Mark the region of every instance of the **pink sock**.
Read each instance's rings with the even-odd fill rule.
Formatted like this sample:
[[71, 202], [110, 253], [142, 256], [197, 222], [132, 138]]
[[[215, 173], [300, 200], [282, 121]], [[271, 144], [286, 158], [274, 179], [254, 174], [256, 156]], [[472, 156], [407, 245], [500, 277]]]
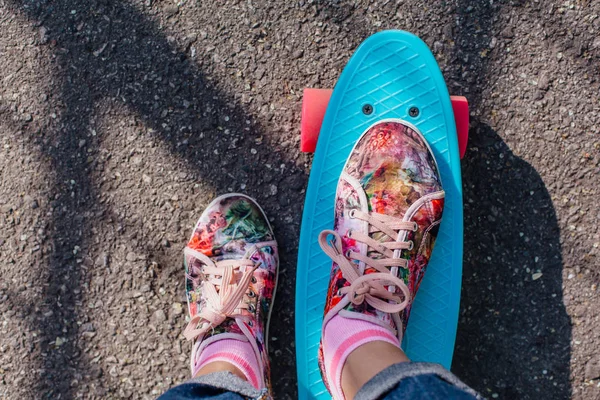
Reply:
[[234, 339], [222, 339], [214, 342], [206, 346], [202, 351], [193, 374], [194, 377], [198, 371], [206, 365], [212, 362], [219, 361], [228, 362], [238, 368], [245, 376], [248, 381], [257, 389], [262, 389], [260, 375], [261, 373], [256, 356], [250, 343]]
[[366, 343], [374, 341], [383, 341], [401, 347], [397, 337], [387, 329], [379, 325], [364, 320], [345, 318], [339, 315], [335, 315], [327, 324], [323, 329], [323, 353], [325, 369], [329, 386], [333, 392], [334, 399], [344, 399], [341, 383], [342, 371], [345, 362], [349, 354], [358, 347]]

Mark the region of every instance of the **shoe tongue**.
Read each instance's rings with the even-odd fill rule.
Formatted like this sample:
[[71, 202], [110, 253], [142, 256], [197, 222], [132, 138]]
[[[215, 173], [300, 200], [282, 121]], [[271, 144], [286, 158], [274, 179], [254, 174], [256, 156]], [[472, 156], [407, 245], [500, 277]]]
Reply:
[[[381, 232], [377, 232], [370, 235], [371, 238], [380, 243], [390, 242], [391, 241], [395, 240], [395, 238], [393, 239]], [[372, 249], [368, 249], [367, 256], [373, 259], [377, 260], [385, 257], [386, 256], [378, 251]], [[371, 272], [369, 271], [365, 271], [365, 273]], [[375, 269], [374, 272], [378, 272]]]
[[[392, 203], [383, 199], [369, 198], [366, 194], [363, 196], [357, 193], [353, 193], [346, 202], [346, 210], [359, 208], [359, 210], [384, 214], [393, 215], [396, 211], [392, 210]], [[374, 240], [380, 243], [395, 241], [396, 237], [392, 238], [382, 232], [369, 233], [370, 227], [366, 222], [355, 218], [345, 218], [344, 227], [347, 230], [359, 231], [370, 236]], [[380, 259], [385, 257], [385, 255], [371, 248], [367, 249], [365, 244], [359, 243], [352, 239], [344, 239], [344, 251], [346, 251], [346, 247], [350, 247], [355, 246], [359, 248], [361, 253], [366, 255], [371, 258], [376, 259]], [[354, 188], [357, 190], [365, 192], [362, 188]]]
[[[394, 203], [395, 193], [402, 189], [391, 184], [395, 179], [379, 176], [366, 178], [361, 183], [363, 187], [355, 188], [346, 199], [345, 206], [346, 210], [359, 208], [364, 211], [395, 215], [398, 213], [398, 206]], [[380, 324], [396, 334], [396, 324], [389, 313], [384, 313], [379, 311], [365, 301], [358, 305], [350, 303], [343, 309], [350, 313], [344, 313], [344, 317], [349, 318], [364, 319], [365, 314], [371, 321]], [[367, 234], [376, 241], [382, 243], [396, 240], [381, 232], [369, 233], [369, 227], [364, 221], [353, 218], [343, 218], [343, 229], [335, 228], [339, 231], [345, 232], [349, 229]], [[362, 253], [375, 260], [385, 258], [385, 255], [371, 248], [367, 250], [367, 246], [354, 240], [344, 237], [343, 249], [352, 248], [359, 248]], [[373, 181], [377, 184], [374, 196], [366, 195], [365, 186], [365, 180], [369, 186]], [[375, 269], [365, 265], [363, 275], [380, 272]], [[350, 182], [343, 182], [350, 187]], [[376, 180], [381, 177], [381, 181]], [[363, 193], [356, 192], [361, 190]], [[386, 174], [391, 172], [382, 172]]]
[[[337, 189], [346, 195], [336, 207], [342, 206], [344, 218], [337, 218], [335, 222], [335, 230], [341, 234], [343, 242], [342, 246], [344, 252], [349, 249], [355, 251], [359, 250], [363, 255], [366, 251], [366, 245], [346, 236], [348, 230], [358, 231], [368, 234], [368, 224], [362, 220], [347, 217], [350, 210], [357, 209], [366, 212], [394, 213], [398, 212], [388, 208], [393, 206], [393, 201], [387, 201], [384, 194], [375, 199], [367, 195], [364, 189], [365, 181], [373, 181], [373, 177], [365, 178], [360, 182], [356, 180], [353, 185], [350, 180], [339, 181], [342, 186]], [[390, 314], [380, 312], [366, 302], [356, 305], [350, 303], [343, 309], [347, 311], [344, 316], [348, 318], [364, 319], [363, 315], [377, 323], [395, 332], [396, 325]], [[379, 242], [387, 242], [393, 239], [381, 232], [377, 232], [370, 235], [375, 240]], [[386, 256], [370, 248], [367, 254], [370, 258], [379, 259]], [[379, 272], [373, 268], [365, 266], [363, 273], [367, 274]], [[389, 185], [385, 180], [377, 188], [385, 193], [385, 185]], [[375, 194], [380, 193], [375, 190]]]

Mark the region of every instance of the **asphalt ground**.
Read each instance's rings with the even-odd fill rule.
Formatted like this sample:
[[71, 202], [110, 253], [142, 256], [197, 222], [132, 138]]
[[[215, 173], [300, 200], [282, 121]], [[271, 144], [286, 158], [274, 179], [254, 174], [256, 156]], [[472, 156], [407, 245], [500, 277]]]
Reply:
[[598, 186], [600, 175], [600, 1], [523, 1], [218, 1], [0, 0], [0, 397], [14, 399], [153, 398], [188, 377], [189, 344], [184, 341], [185, 305], [181, 252], [199, 214], [215, 195], [237, 190], [256, 197], [272, 220], [282, 252], [281, 276], [270, 345], [276, 398], [296, 398], [293, 321], [295, 263], [302, 206], [312, 156], [298, 152], [301, 97], [303, 87], [332, 87], [353, 50], [371, 33], [392, 28], [409, 30], [423, 38], [434, 51], [452, 93], [467, 96], [471, 104], [471, 141], [462, 165], [465, 219], [463, 292], [453, 372], [488, 398], [515, 399], [600, 399], [600, 247]]

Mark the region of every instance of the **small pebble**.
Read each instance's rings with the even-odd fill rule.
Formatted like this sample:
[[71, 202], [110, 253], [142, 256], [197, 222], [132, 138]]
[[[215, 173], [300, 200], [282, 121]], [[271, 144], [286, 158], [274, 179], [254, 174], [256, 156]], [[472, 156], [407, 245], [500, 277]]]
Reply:
[[170, 5], [166, 7], [165, 8], [164, 10], [167, 17], [170, 17], [178, 13], [179, 12], [179, 8], [175, 5]]
[[172, 304], [173, 313], [176, 315], [181, 315], [183, 312], [183, 307], [181, 303], [177, 302], [176, 302]]
[[547, 73], [543, 72], [542, 72], [538, 80], [538, 85], [539, 89], [544, 90], [544, 91], [549, 89], [550, 81]]
[[153, 314], [153, 318], [154, 322], [159, 323], [163, 322], [167, 320], [167, 318], [163, 310], [161, 309], [157, 309]]
[[42, 44], [47, 44], [49, 40], [48, 34], [48, 30], [46, 27], [42, 26], [43, 27], [40, 27], [38, 31], [41, 45]]

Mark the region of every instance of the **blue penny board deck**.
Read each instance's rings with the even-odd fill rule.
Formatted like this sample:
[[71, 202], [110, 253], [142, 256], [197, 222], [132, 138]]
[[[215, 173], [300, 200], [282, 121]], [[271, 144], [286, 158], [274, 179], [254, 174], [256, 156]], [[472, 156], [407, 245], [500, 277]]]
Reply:
[[[323, 252], [318, 243], [318, 234], [325, 229], [333, 229], [335, 196], [338, 179], [355, 142], [368, 127], [382, 119], [398, 118], [413, 124], [426, 138], [438, 163], [446, 196], [443, 217], [431, 260], [415, 301], [402, 347], [413, 361], [438, 362], [447, 368], [451, 365], [458, 319], [462, 270], [463, 222], [461, 178], [456, 128], [451, 102], [445, 82], [435, 59], [426, 44], [414, 35], [403, 31], [384, 31], [371, 36], [361, 44], [344, 69], [334, 89], [323, 122], [313, 162], [306, 195], [301, 229], [297, 270], [296, 305], [296, 339], [299, 399], [325, 399], [330, 397], [321, 379], [317, 358], [324, 307], [332, 262]], [[361, 110], [366, 103], [375, 107], [371, 115], [365, 115]], [[421, 111], [416, 118], [408, 116], [409, 109], [415, 105]]]

